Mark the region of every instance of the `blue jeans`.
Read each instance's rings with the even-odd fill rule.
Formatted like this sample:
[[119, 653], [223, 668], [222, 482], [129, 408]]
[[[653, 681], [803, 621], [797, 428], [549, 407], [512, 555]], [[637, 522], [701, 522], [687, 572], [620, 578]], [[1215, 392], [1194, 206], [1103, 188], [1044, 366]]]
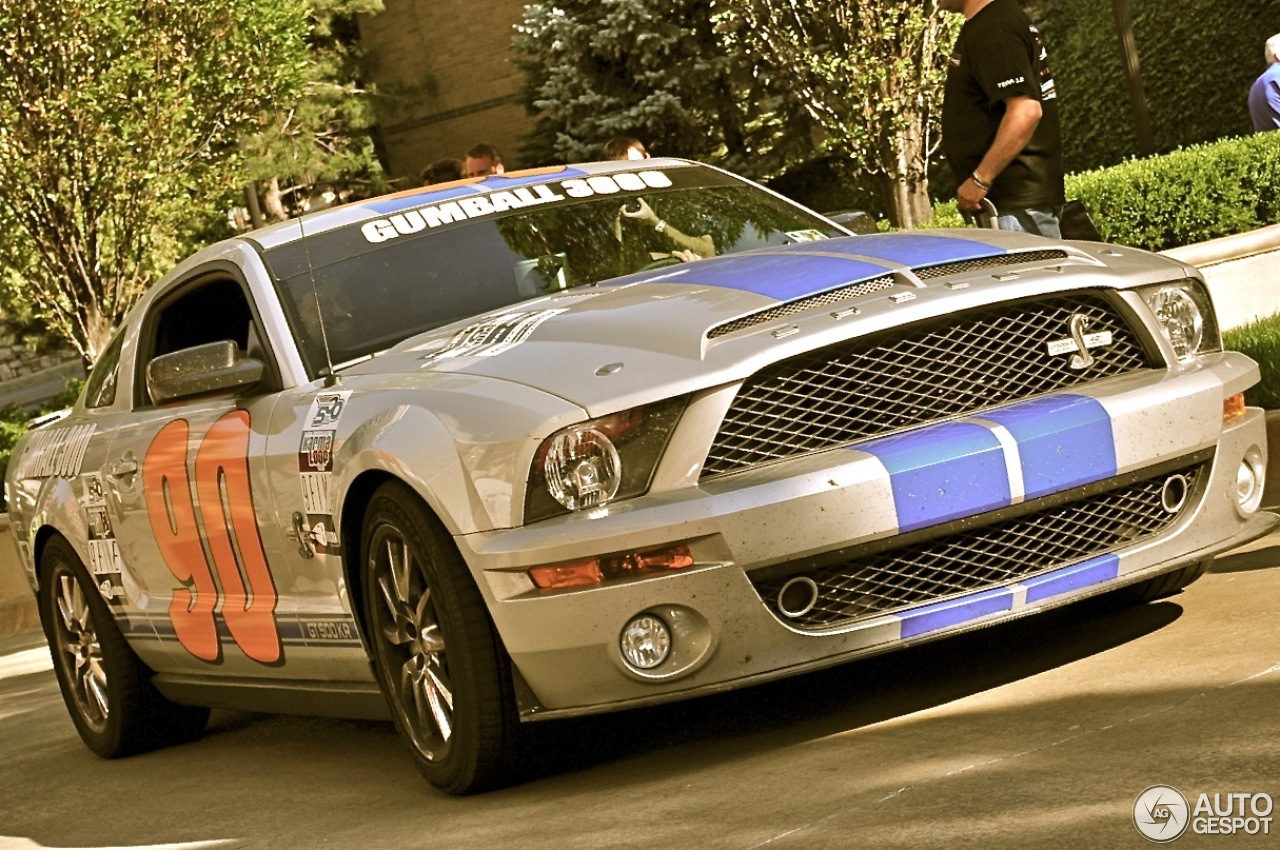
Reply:
[[1008, 210], [1000, 212], [997, 219], [1000, 229], [1004, 230], [1021, 231], [1056, 239], [1062, 238], [1059, 225], [1059, 221], [1055, 209], [1033, 208], [1018, 210]]

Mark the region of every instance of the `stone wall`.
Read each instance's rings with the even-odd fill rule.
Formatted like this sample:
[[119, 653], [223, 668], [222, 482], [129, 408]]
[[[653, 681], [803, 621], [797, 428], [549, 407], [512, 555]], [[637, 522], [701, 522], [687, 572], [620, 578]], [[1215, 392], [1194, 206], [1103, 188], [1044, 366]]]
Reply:
[[0, 409], [14, 403], [31, 412], [64, 392], [68, 377], [84, 378], [82, 360], [73, 349], [55, 344], [32, 348], [15, 328], [0, 321]]

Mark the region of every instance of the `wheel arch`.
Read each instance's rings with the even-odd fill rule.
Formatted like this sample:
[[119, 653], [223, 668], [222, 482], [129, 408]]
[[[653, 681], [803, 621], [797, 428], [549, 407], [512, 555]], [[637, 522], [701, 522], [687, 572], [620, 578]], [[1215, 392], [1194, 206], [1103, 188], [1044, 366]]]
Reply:
[[364, 523], [373, 494], [385, 484], [396, 482], [414, 494], [426, 510], [439, 522], [446, 532], [452, 534], [448, 520], [428, 496], [413, 482], [384, 469], [370, 469], [358, 475], [346, 490], [342, 498], [339, 528], [342, 556], [342, 571], [361, 638], [367, 652], [369, 648], [369, 631], [361, 572], [363, 567], [362, 560]]

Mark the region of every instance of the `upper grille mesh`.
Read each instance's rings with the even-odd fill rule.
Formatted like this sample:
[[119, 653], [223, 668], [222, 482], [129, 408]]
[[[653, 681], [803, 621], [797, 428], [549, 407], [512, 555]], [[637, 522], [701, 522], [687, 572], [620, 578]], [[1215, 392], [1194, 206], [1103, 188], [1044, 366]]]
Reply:
[[[1042, 300], [994, 305], [868, 336], [784, 360], [756, 373], [743, 384], [722, 423], [702, 470], [703, 477], [749, 468], [760, 463], [819, 450], [945, 418], [962, 415], [1153, 365], [1122, 317], [1103, 297], [1090, 293], [1077, 293]], [[1089, 350], [1095, 361], [1086, 369], [1070, 369], [1071, 354], [1050, 355], [1048, 343], [1070, 338], [1069, 321], [1076, 314], [1085, 316], [1087, 333], [1110, 332], [1112, 342]]]

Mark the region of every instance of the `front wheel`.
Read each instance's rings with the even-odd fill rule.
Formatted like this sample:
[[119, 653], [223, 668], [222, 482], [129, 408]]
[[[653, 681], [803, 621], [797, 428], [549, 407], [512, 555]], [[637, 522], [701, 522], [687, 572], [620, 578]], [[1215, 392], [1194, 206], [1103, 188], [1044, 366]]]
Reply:
[[38, 598], [40, 619], [52, 654], [55, 672], [65, 704], [84, 743], [100, 757], [113, 758], [135, 754], [193, 738], [204, 730], [210, 713], [207, 708], [180, 706], [164, 698], [150, 682], [151, 673], [127, 644], [100, 593], [78, 556], [66, 541], [56, 537], [48, 542], [41, 556], [41, 579]]
[[361, 540], [363, 595], [375, 670], [395, 723], [421, 772], [436, 788], [459, 795], [484, 790], [507, 782], [517, 757], [519, 725], [508, 661], [476, 585], [449, 534], [413, 491], [398, 483], [388, 483], [374, 493], [365, 518]]

